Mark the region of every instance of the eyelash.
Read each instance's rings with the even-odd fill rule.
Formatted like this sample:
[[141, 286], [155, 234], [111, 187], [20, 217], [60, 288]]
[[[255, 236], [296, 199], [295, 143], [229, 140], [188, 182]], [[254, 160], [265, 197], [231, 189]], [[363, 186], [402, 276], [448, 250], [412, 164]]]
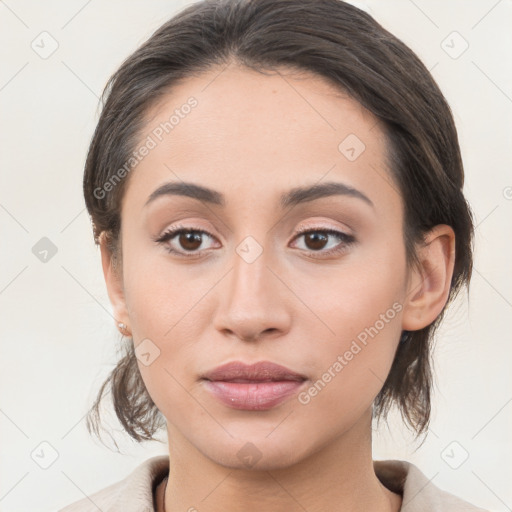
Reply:
[[[330, 256], [343, 253], [352, 245], [356, 242], [354, 237], [343, 232], [328, 228], [317, 227], [305, 228], [299, 230], [293, 240], [295, 240], [301, 236], [311, 233], [320, 233], [334, 236], [340, 240], [339, 246], [325, 251], [321, 250], [317, 251], [309, 250], [308, 253], [320, 253], [324, 256]], [[174, 254], [184, 258], [193, 258], [197, 257], [198, 253], [193, 253], [185, 254], [170, 247], [167, 242], [171, 240], [180, 234], [185, 233], [207, 234], [210, 237], [215, 238], [211, 234], [203, 230], [191, 228], [185, 228], [181, 226], [177, 226], [169, 229], [160, 236], [154, 240], [156, 243], [164, 245], [166, 250], [170, 253]], [[314, 258], [320, 258], [317, 256], [311, 256]]]

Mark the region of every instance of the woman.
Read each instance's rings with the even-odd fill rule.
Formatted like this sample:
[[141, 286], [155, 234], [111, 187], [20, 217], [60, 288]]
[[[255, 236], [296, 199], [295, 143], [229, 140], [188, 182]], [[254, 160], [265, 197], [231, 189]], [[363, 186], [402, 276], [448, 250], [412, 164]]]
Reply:
[[371, 420], [383, 418], [394, 403], [419, 437], [428, 431], [432, 374], [429, 363], [432, 336], [448, 304], [471, 276], [473, 223], [463, 192], [463, 166], [451, 111], [434, 80], [414, 53], [364, 12], [339, 0], [214, 0], [194, 3], [165, 24], [120, 67], [106, 86], [104, 107], [89, 150], [84, 177], [84, 195], [101, 253], [106, 285], [120, 332], [127, 338], [126, 353], [105, 383], [92, 410], [89, 426], [97, 432], [99, 404], [106, 386], [110, 386], [118, 419], [136, 441], [149, 440], [161, 426], [166, 426], [170, 455], [150, 458], [124, 479], [62, 510], [66, 512], [96, 510], [122, 511], [341, 510], [361, 511], [482, 510], [434, 486], [418, 468], [404, 461], [372, 461]]

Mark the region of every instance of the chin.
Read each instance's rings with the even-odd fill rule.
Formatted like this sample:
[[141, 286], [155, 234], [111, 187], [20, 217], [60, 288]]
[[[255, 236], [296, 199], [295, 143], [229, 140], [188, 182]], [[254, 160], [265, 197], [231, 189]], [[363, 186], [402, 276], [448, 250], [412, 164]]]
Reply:
[[[295, 441], [288, 436], [277, 436], [273, 439], [268, 439], [268, 433], [260, 437], [247, 434], [242, 439], [234, 438], [226, 443], [208, 443], [208, 449], [202, 452], [214, 462], [227, 468], [253, 471], [266, 471], [286, 468], [298, 462], [308, 455], [302, 451], [305, 446], [299, 440]], [[298, 446], [302, 446], [302, 450], [298, 450]]]

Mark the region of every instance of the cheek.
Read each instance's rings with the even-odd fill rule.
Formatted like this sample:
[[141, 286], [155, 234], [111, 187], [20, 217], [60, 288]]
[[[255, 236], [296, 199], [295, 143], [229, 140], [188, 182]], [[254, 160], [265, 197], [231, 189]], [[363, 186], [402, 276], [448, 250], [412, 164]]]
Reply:
[[287, 277], [294, 283], [294, 292], [303, 299], [313, 315], [309, 314], [306, 321], [311, 327], [316, 320], [318, 338], [333, 347], [342, 348], [349, 342], [360, 335], [364, 338], [364, 333], [371, 329], [374, 337], [378, 335], [372, 327], [377, 327], [379, 340], [392, 339], [400, 330], [402, 304], [406, 287], [405, 276], [406, 261], [400, 246], [400, 241], [397, 241], [398, 250], [363, 248], [340, 265], [329, 268], [312, 267], [296, 276]]
[[197, 282], [194, 277], [193, 265], [184, 265], [180, 267], [169, 259], [162, 249], [149, 248], [140, 243], [126, 243], [126, 256], [123, 263], [125, 291], [125, 299], [134, 335], [134, 339], [148, 337], [164, 341], [169, 339], [172, 335], [171, 329], [180, 322], [194, 306], [200, 298]]
[[390, 370], [400, 335], [403, 303], [405, 257], [401, 260], [399, 254], [381, 253], [378, 257], [362, 257], [356, 262], [337, 272], [332, 272], [330, 279], [316, 279], [303, 282], [302, 287], [308, 304], [318, 317], [313, 364], [317, 379], [300, 399], [303, 404], [310, 404], [322, 410], [324, 415], [343, 422], [350, 417], [355, 418], [369, 407], [382, 387]]
[[125, 298], [131, 325], [139, 369], [147, 390], [157, 406], [166, 416], [171, 418], [181, 414], [186, 415], [190, 402], [190, 395], [182, 386], [189, 388], [196, 375], [198, 354], [202, 353], [199, 344], [204, 338], [202, 319], [211, 319], [211, 311], [207, 311], [208, 303], [204, 298], [219, 278], [206, 271], [210, 277], [198, 275], [197, 267], [190, 265], [179, 266], [170, 262], [166, 255], [159, 251], [153, 251], [157, 256], [146, 250], [135, 247], [128, 247], [124, 261]]

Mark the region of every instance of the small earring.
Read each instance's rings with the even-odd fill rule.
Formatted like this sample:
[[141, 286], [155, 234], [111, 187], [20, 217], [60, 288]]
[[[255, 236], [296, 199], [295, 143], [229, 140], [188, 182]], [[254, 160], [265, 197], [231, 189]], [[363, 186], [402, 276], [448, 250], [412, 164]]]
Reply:
[[119, 322], [118, 325], [118, 329], [120, 330], [121, 334], [128, 336], [132, 334], [131, 333], [128, 329], [127, 325], [121, 322]]

